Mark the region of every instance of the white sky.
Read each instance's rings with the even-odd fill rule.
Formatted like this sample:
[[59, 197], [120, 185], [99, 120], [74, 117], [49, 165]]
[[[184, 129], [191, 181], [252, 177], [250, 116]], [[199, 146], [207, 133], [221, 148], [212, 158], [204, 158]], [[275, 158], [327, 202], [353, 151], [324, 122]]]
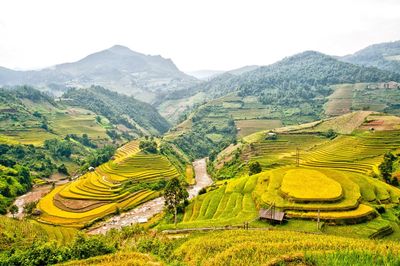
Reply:
[[43, 67], [66, 62], [76, 61], [89, 54], [119, 44], [127, 46], [133, 50], [147, 54], [160, 54], [164, 57], [171, 58], [181, 70], [189, 71], [203, 69], [221, 69], [226, 70], [252, 64], [266, 65], [303, 50], [316, 50], [329, 54], [342, 55], [354, 52], [371, 44], [396, 40], [400, 40], [400, 1], [392, 0], [254, 0], [141, 0], [0, 0], [0, 66], [18, 69], [29, 69]]

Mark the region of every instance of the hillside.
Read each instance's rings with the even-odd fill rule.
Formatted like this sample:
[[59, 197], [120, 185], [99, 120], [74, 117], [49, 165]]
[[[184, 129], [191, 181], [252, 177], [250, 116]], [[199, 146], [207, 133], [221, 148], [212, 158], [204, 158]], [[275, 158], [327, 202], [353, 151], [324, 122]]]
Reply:
[[353, 54], [347, 55], [340, 58], [340, 60], [358, 65], [374, 67], [385, 70], [393, 72], [400, 73], [400, 41], [393, 41], [395, 42], [390, 42], [371, 45]]
[[61, 101], [72, 106], [75, 106], [85, 108], [105, 117], [112, 123], [116, 125], [121, 125], [125, 127], [127, 132], [131, 131], [136, 134], [155, 135], [159, 135], [167, 131], [170, 126], [166, 120], [158, 114], [157, 110], [150, 105], [137, 100], [131, 96], [130, 97], [107, 90], [101, 87], [95, 87], [93, 86], [86, 89], [71, 89], [62, 96]]
[[[400, 193], [395, 175], [388, 180], [381, 178], [380, 165], [386, 152], [398, 154], [400, 141], [399, 126], [400, 121], [398, 117], [368, 112], [358, 112], [324, 121], [276, 129], [277, 134], [271, 139], [267, 130], [245, 137], [242, 144], [227, 148], [213, 163], [209, 165], [209, 169], [217, 181], [214, 187], [209, 188], [208, 192], [194, 199], [186, 209], [178, 228], [188, 228], [220, 226], [239, 226], [246, 222], [252, 227], [270, 227], [269, 223], [258, 220], [259, 210], [274, 207], [278, 211], [284, 211], [288, 220], [278, 228], [315, 232], [315, 230], [328, 234], [345, 235], [361, 237], [383, 237], [390, 234], [389, 238], [397, 239], [400, 233], [397, 215]], [[254, 163], [260, 164], [261, 172], [257, 174], [251, 173], [250, 166]], [[314, 221], [318, 216], [324, 225], [317, 229]], [[328, 134], [333, 129], [334, 134]], [[170, 227], [162, 225], [163, 229]]]
[[[376, 68], [359, 66], [339, 61], [333, 57], [312, 51], [307, 51], [284, 59], [274, 64], [257, 68], [239, 75], [233, 75], [229, 73], [222, 74], [207, 82], [195, 86], [186, 90], [174, 92], [166, 96], [163, 103], [158, 108], [161, 114], [170, 119], [176, 114], [172, 107], [181, 108], [180, 102], [188, 102], [193, 104], [185, 106], [189, 110], [195, 104], [204, 101], [209, 101], [231, 95], [241, 97], [238, 101], [243, 101], [245, 97], [253, 97], [252, 101], [257, 103], [254, 109], [278, 109], [278, 113], [285, 109], [298, 108], [308, 110], [305, 112], [313, 114], [313, 120], [318, 119], [322, 111], [322, 106], [333, 91], [331, 86], [336, 84], [372, 83], [395, 81], [400, 81], [400, 75], [395, 73], [382, 70]], [[303, 108], [301, 104], [311, 104], [311, 109], [307, 107]], [[266, 112], [260, 111], [259, 117]], [[191, 99], [201, 97], [195, 101]], [[305, 122], [304, 118], [298, 122]]]
[[196, 83], [196, 79], [181, 72], [170, 59], [166, 59], [159, 56], [146, 55], [135, 52], [124, 46], [116, 45], [110, 48], [90, 55], [76, 62], [62, 64], [36, 71], [16, 71], [4, 68], [0, 68], [0, 86], [11, 86], [28, 84], [34, 86], [47, 88], [51, 91], [58, 94], [70, 87], [89, 87], [93, 85], [99, 85], [112, 90], [129, 95], [133, 95], [137, 98], [144, 101], [149, 102], [153, 101], [159, 94], [185, 87]]
[[62, 186], [57, 187], [40, 200], [37, 207], [41, 212], [39, 221], [50, 224], [60, 225], [80, 228], [91, 225], [93, 222], [113, 213], [117, 213], [131, 209], [136, 206], [159, 196], [168, 179], [179, 176], [179, 172], [171, 162], [165, 156], [158, 154], [147, 154], [139, 149], [139, 141], [135, 140], [118, 149], [113, 158], [113, 159], [101, 165], [93, 171], [85, 174], [72, 182]]

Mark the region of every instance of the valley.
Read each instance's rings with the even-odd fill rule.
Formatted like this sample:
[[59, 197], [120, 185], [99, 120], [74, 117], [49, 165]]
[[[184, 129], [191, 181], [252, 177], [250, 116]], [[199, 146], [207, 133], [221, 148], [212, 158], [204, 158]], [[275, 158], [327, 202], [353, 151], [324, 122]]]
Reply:
[[[149, 265], [395, 265], [399, 264], [400, 213], [400, 73], [393, 70], [394, 63], [386, 67], [374, 60], [365, 65], [358, 55], [345, 57], [331, 56], [314, 51], [307, 51], [290, 56], [266, 66], [250, 66], [218, 73], [199, 80], [180, 71], [171, 60], [156, 56], [145, 55], [117, 45], [86, 57], [82, 60], [32, 72], [0, 70], [0, 209], [0, 265]], [[396, 61], [397, 52], [393, 51], [385, 60]]]

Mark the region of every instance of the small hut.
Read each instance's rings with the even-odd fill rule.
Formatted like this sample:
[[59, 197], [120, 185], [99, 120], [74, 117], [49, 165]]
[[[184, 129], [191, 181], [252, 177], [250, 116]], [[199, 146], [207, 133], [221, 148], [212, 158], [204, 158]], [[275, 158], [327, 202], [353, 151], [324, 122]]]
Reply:
[[285, 216], [285, 212], [275, 210], [275, 208], [271, 208], [267, 209], [260, 209], [259, 214], [260, 219], [268, 221], [272, 223], [278, 223], [278, 221], [281, 225], [284, 220]]

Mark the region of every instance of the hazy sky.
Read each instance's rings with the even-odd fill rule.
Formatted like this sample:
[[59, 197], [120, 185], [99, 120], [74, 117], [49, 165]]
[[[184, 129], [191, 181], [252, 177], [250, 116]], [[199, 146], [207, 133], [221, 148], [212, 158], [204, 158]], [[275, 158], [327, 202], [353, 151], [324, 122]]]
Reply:
[[201, 0], [197, 1], [185, 0], [108, 0], [0, 0], [0, 66], [23, 69], [43, 67], [65, 62], [75, 61], [91, 53], [119, 44], [127, 46], [133, 50], [147, 54], [160, 54], [164, 57], [171, 58], [181, 70], [217, 69], [226, 70], [252, 64], [265, 65], [292, 54], [306, 50], [317, 50], [329, 54], [342, 55], [354, 52], [370, 44], [396, 40], [400, 40], [400, 1], [380, 0], [331, 0], [282, 0], [271, 1], [265, 0]]

